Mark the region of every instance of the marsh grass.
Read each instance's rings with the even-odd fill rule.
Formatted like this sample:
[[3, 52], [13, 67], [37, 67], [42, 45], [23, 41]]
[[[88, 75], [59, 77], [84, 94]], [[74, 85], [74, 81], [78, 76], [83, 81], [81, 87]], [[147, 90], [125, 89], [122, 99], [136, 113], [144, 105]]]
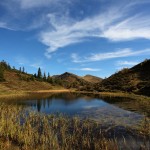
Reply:
[[[32, 149], [39, 150], [74, 150], [78, 149], [85, 150], [118, 150], [121, 148], [116, 138], [109, 138], [105, 135], [107, 135], [107, 130], [102, 130], [100, 124], [91, 121], [87, 119], [81, 120], [77, 117], [70, 118], [61, 114], [57, 115], [47, 115], [35, 112], [32, 112], [22, 106], [6, 105], [8, 104], [1, 103], [0, 106], [0, 149], [7, 150], [11, 149], [20, 150], [18, 149], [28, 150]], [[149, 135], [149, 126], [147, 129], [147, 119], [146, 122], [146, 128], [144, 122], [139, 130], [139, 134], [140, 134], [146, 139]], [[145, 141], [141, 147], [144, 150], [148, 149]], [[128, 146], [124, 138], [124, 142], [121, 147], [125, 148]]]

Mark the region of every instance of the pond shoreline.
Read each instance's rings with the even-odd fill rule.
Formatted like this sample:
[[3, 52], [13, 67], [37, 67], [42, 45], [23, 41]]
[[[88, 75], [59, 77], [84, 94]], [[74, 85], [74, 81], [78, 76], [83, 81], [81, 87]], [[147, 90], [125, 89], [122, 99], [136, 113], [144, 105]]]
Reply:
[[150, 100], [150, 97], [141, 95], [139, 95], [131, 93], [115, 92], [95, 92], [81, 91], [77, 91], [73, 89], [58, 89], [56, 90], [46, 90], [30, 91], [11, 91], [6, 94], [0, 94], [0, 100], [3, 99], [12, 99], [17, 98], [26, 97], [36, 94], [34, 95], [38, 94], [42, 94], [57, 93], [73, 93], [86, 94], [90, 94], [99, 95], [103, 97], [103, 96], [106, 97], [124, 97], [140, 100]]
[[[102, 118], [104, 109], [96, 113], [101, 114], [100, 118], [103, 120], [96, 121], [92, 118], [83, 117], [82, 119], [78, 116], [69, 117], [69, 115], [57, 114], [49, 113], [51, 114], [46, 114], [42, 112], [35, 111], [35, 112], [25, 108], [24, 105], [13, 105], [13, 101], [21, 104], [21, 99], [25, 100], [29, 98], [29, 99], [33, 100], [32, 105], [38, 108], [47, 107], [46, 105], [53, 104], [45, 98], [51, 99], [51, 95], [55, 100], [55, 97], [58, 103], [53, 103], [54, 104], [60, 104], [57, 96], [53, 96], [59, 94], [65, 99], [66, 98], [61, 95], [65, 95], [68, 101], [74, 101], [74, 95], [78, 97], [80, 95], [89, 100], [87, 105], [83, 106], [90, 106], [89, 102], [92, 100], [87, 97], [95, 98], [102, 97], [112, 101], [113, 103], [117, 98], [121, 98], [123, 97], [132, 99], [132, 103], [136, 106], [135, 101], [138, 101], [139, 106], [149, 104], [149, 97], [140, 96], [138, 95], [125, 93], [97, 92], [76, 91], [74, 90], [63, 89], [63, 90], [21, 91], [12, 91], [2, 99], [5, 101], [0, 100], [1, 118], [0, 122], [1, 126], [0, 144], [0, 148], [5, 149], [6, 145], [8, 145], [4, 143], [10, 143], [9, 147], [16, 147], [13, 149], [42, 149], [44, 146], [46, 150], [48, 147], [52, 146], [51, 149], [65, 149], [68, 144], [69, 148], [75, 146], [75, 148], [84, 147], [88, 149], [93, 149], [93, 145], [95, 149], [102, 149], [113, 150], [112, 147], [116, 146], [114, 150], [120, 149], [120, 147], [123, 149], [128, 149], [132, 147], [134, 149], [138, 149], [144, 146], [143, 150], [149, 147], [149, 125], [150, 121], [148, 117], [143, 118], [140, 122], [134, 125], [127, 124], [130, 119], [130, 113], [124, 116], [128, 119], [121, 122], [121, 120], [116, 118], [111, 121], [109, 114], [113, 114], [114, 107], [110, 107], [107, 110], [108, 114], [105, 113], [107, 117]], [[19, 118], [23, 117], [25, 122], [21, 127]], [[12, 102], [12, 104], [7, 105], [7, 99]], [[94, 103], [93, 106], [99, 106], [98, 103]], [[24, 111], [30, 115], [24, 116]], [[51, 143], [55, 141], [54, 145], [49, 145], [48, 143]], [[92, 109], [88, 111], [93, 115]], [[77, 109], [81, 106], [82, 108], [82, 103], [78, 103], [80, 104]], [[43, 100], [40, 103], [40, 97]], [[74, 106], [70, 109], [73, 111]], [[69, 96], [73, 94], [73, 98]], [[49, 141], [49, 142], [45, 142], [45, 139]], [[108, 119], [110, 122], [106, 123]], [[37, 97], [37, 100], [33, 99]], [[80, 143], [80, 140], [84, 142]], [[121, 111], [117, 116], [120, 115]], [[34, 101], [36, 101], [35, 106]], [[9, 116], [9, 119], [6, 117]], [[56, 110], [56, 106], [54, 110]], [[94, 107], [94, 111], [96, 110]], [[53, 137], [57, 137], [56, 139]], [[43, 132], [36, 132], [41, 131]], [[41, 143], [38, 142], [41, 141]]]
[[150, 97], [144, 96], [143, 95], [139, 95], [131, 93], [115, 92], [97, 92], [81, 91], [77, 91], [73, 89], [61, 89], [59, 90], [46, 90], [30, 91], [11, 91], [6, 94], [0, 94], [0, 100], [3, 99], [9, 99], [13, 98], [12, 99], [16, 98], [27, 97], [32, 96], [34, 94], [43, 94], [58, 93], [73, 93], [86, 94], [90, 94], [99, 95], [103, 97], [103, 96], [106, 97], [124, 97], [140, 100], [150, 100]]

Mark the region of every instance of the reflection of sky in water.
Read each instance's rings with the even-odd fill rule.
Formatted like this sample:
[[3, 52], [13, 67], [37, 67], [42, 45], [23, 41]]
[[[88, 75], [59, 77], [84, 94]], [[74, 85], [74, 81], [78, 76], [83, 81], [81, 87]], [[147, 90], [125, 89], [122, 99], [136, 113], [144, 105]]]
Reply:
[[62, 99], [56, 99], [46, 100], [36, 101], [36, 108], [34, 105], [33, 108], [35, 108], [41, 112], [48, 113], [55, 113], [59, 112], [61, 113], [68, 114], [72, 115], [77, 114], [83, 110], [87, 108], [91, 108], [95, 107], [99, 108], [104, 106], [108, 104], [100, 100], [95, 99], [91, 100], [86, 100], [82, 98], [80, 98], [74, 101], [66, 101]]
[[30, 106], [35, 110], [48, 114], [55, 113], [61, 113], [72, 116], [75, 115], [85, 118], [86, 117], [88, 117], [92, 119], [103, 123], [116, 124], [128, 124], [128, 125], [132, 124], [136, 124], [144, 117], [138, 113], [133, 112], [120, 108], [114, 104], [110, 104], [105, 101], [102, 100], [102, 99], [79, 96], [78, 97], [74, 96], [73, 98], [71, 97], [68, 98], [68, 99], [63, 95], [59, 96], [61, 97], [57, 96], [58, 97], [52, 96], [46, 99], [42, 99], [38, 100], [34, 99], [30, 100], [20, 100], [16, 101], [17, 104]]
[[143, 117], [143, 116], [137, 113], [128, 111], [126, 110], [124, 110], [115, 106], [111, 105], [110, 106], [109, 104], [101, 108], [95, 107], [96, 108], [84, 109], [82, 112], [82, 116], [87, 116], [92, 119], [94, 120], [111, 124], [121, 124], [119, 123], [128, 125], [132, 124], [130, 125], [137, 124]]

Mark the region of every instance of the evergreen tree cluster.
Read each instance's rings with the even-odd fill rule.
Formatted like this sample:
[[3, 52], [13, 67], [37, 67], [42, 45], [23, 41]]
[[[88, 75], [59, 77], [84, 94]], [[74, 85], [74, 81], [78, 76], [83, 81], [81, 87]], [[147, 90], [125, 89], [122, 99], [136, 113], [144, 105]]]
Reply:
[[60, 80], [59, 79], [55, 79], [50, 76], [50, 73], [49, 73], [46, 75], [45, 71], [43, 74], [40, 67], [38, 68], [37, 73], [33, 74], [34, 75], [30, 74], [27, 74], [25, 71], [25, 67], [19, 67], [19, 69], [16, 69], [14, 66], [12, 67], [5, 61], [4, 60], [0, 62], [0, 82], [6, 81], [5, 80], [4, 75], [4, 71], [6, 70], [15, 71], [20, 79], [20, 80], [29, 81], [36, 81], [34, 80], [40, 81], [44, 81], [52, 84], [54, 85], [58, 84], [56, 85], [60, 85], [62, 84]]
[[20, 67], [19, 69], [20, 73], [25, 73], [25, 68], [24, 67]]
[[51, 77], [49, 71], [47, 76], [45, 72], [43, 74], [42, 72], [40, 67], [39, 67], [36, 75], [36, 73], [32, 76], [39, 81], [44, 81], [54, 85], [62, 85], [62, 81], [59, 79], [58, 79]]
[[40, 81], [46, 81], [46, 83], [49, 79], [50, 77], [51, 79], [49, 72], [47, 76], [45, 72], [42, 74], [41, 68], [39, 67], [36, 75], [36, 73], [32, 76], [35, 78], [39, 80]]

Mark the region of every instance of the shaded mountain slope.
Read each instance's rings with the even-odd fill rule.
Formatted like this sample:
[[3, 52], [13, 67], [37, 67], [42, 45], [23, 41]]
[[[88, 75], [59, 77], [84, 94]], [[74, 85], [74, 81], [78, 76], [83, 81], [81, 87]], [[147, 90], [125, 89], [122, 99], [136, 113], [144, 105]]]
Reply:
[[137, 94], [141, 94], [145, 95], [150, 96], [150, 60], [145, 60], [145, 61], [135, 66], [130, 69], [124, 68], [126, 69], [124, 69], [104, 80], [102, 82], [95, 85], [95, 89], [99, 91], [120, 91], [129, 92], [133, 92]]

